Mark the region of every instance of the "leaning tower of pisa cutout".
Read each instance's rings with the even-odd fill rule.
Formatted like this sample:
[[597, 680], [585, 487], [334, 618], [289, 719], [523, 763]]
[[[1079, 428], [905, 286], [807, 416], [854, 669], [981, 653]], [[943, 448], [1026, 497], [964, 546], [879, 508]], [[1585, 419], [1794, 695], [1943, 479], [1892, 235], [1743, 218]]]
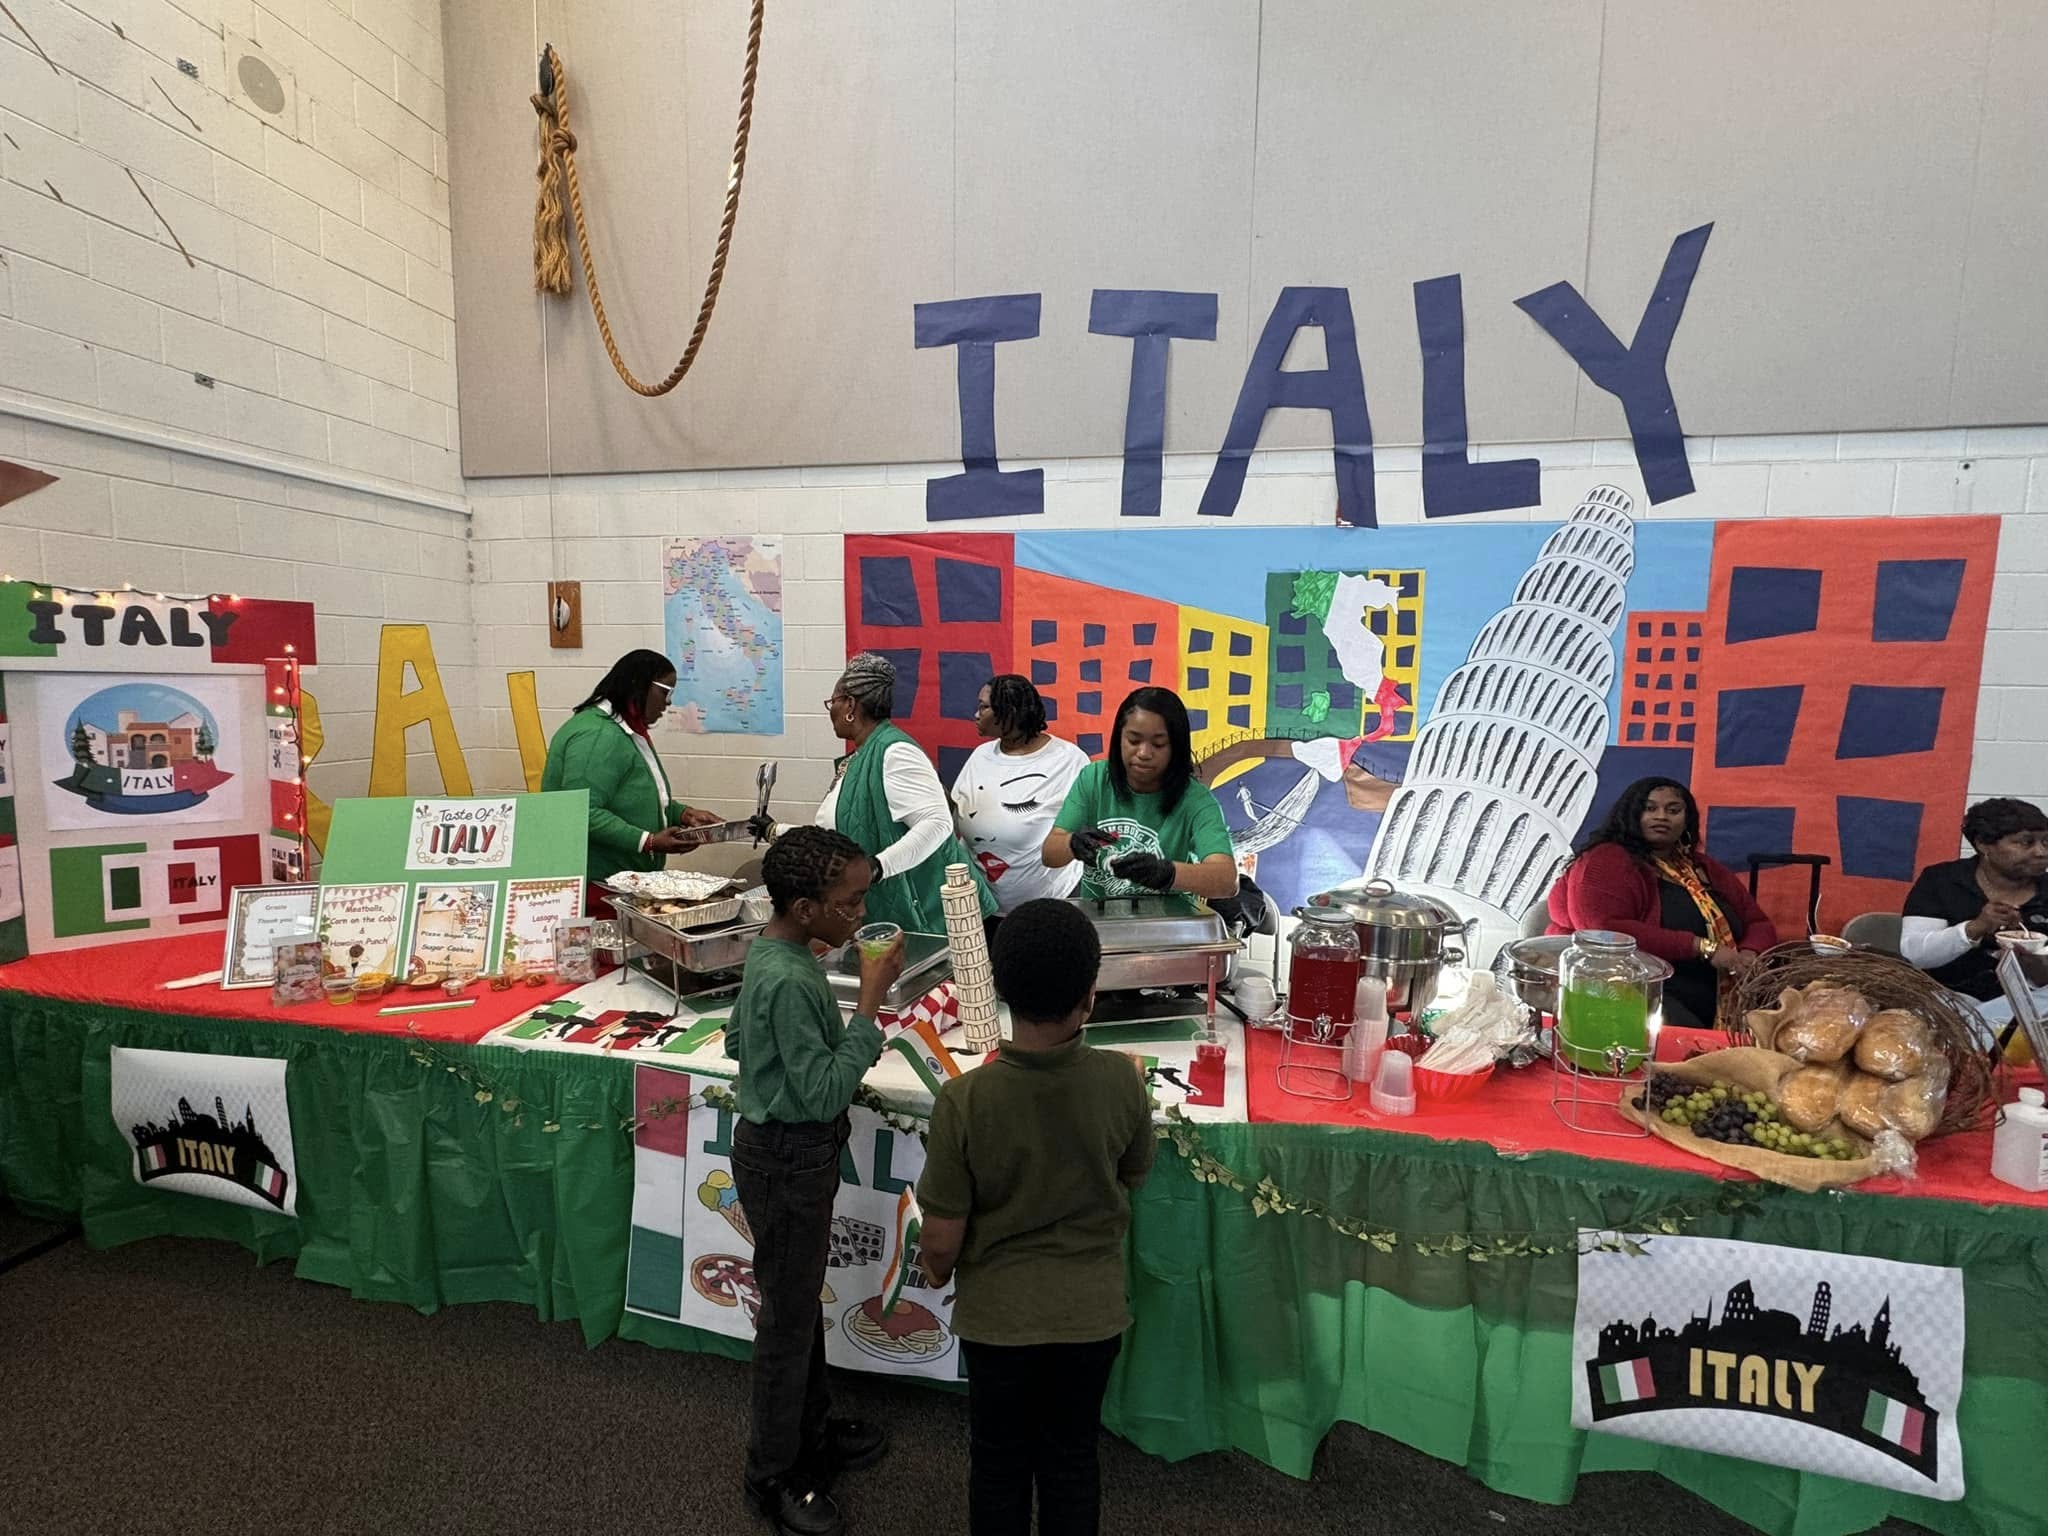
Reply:
[[1610, 723], [1608, 700], [1615, 669], [1613, 638], [1624, 611], [1627, 582], [1634, 566], [1632, 498], [1616, 486], [1595, 487], [1547, 540], [1516, 588], [1512, 602], [1486, 622], [1462, 665], [1448, 676], [1416, 740], [1405, 780], [1389, 804], [1367, 862], [1367, 874], [1441, 897], [1494, 941], [1511, 937], [1530, 906], [1543, 899], [1591, 805]]

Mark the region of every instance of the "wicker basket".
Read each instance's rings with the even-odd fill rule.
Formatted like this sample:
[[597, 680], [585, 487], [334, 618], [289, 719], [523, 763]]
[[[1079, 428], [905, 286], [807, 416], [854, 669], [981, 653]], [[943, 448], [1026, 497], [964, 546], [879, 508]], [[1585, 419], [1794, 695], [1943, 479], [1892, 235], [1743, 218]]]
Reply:
[[1983, 1027], [1972, 1006], [1902, 958], [1862, 948], [1839, 954], [1821, 955], [1805, 939], [1784, 943], [1764, 953], [1736, 989], [1726, 1008], [1727, 1034], [1734, 1046], [1756, 1044], [1745, 1021], [1752, 1010], [1775, 1007], [1782, 991], [1825, 980], [1856, 988], [1875, 1009], [1899, 1008], [1911, 1011], [1927, 1023], [1951, 1069], [1946, 1102], [1933, 1137], [1990, 1125], [2002, 1094], [2002, 1067], [1995, 1067], [1986, 1049], [1979, 1042]]

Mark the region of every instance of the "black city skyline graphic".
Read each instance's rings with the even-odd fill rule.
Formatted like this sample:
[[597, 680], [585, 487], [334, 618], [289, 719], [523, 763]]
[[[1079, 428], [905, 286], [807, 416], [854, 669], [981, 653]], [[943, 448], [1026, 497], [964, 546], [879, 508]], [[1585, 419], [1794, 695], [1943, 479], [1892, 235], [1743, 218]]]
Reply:
[[[1635, 1324], [1619, 1318], [1601, 1330], [1597, 1355], [1585, 1364], [1593, 1421], [1598, 1423], [1642, 1412], [1699, 1410], [1762, 1413], [1817, 1426], [1876, 1451], [1937, 1482], [1939, 1412], [1929, 1405], [1893, 1334], [1891, 1298], [1887, 1296], [1867, 1328], [1860, 1319], [1846, 1327], [1833, 1320], [1833, 1289], [1827, 1280], [1818, 1281], [1805, 1322], [1791, 1312], [1759, 1308], [1751, 1281], [1745, 1278], [1728, 1289], [1718, 1321], [1710, 1298], [1705, 1314], [1691, 1316], [1682, 1328], [1661, 1327], [1652, 1315]], [[1890, 1441], [1866, 1426], [1873, 1392], [1924, 1414], [1917, 1451]], [[1607, 1402], [1601, 1367], [1647, 1359], [1654, 1387], [1654, 1395], [1631, 1402]], [[1764, 1387], [1759, 1400], [1752, 1371], [1747, 1402], [1742, 1389], [1744, 1364], [1763, 1361]], [[1721, 1357], [1718, 1371], [1709, 1357]]]
[[[283, 1209], [290, 1192], [290, 1178], [256, 1126], [252, 1106], [245, 1104], [244, 1118], [231, 1122], [220, 1096], [216, 1095], [212, 1115], [194, 1109], [186, 1097], [178, 1099], [177, 1114], [167, 1125], [148, 1120], [130, 1128], [144, 1184], [174, 1174], [195, 1174], [218, 1178], [257, 1195], [274, 1208]], [[150, 1154], [161, 1153], [160, 1161]]]

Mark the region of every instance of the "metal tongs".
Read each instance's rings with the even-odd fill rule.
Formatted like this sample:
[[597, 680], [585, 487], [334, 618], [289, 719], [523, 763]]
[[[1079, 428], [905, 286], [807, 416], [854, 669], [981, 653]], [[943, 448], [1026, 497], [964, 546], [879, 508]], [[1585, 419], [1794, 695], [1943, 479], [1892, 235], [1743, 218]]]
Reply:
[[[754, 836], [750, 830], [750, 818], [710, 826], [679, 829], [692, 846], [741, 841]], [[768, 815], [770, 796], [777, 779], [777, 763], [767, 762], [758, 765], [756, 780], [757, 788], [756, 817]], [[755, 846], [759, 844], [760, 838], [754, 838]]]

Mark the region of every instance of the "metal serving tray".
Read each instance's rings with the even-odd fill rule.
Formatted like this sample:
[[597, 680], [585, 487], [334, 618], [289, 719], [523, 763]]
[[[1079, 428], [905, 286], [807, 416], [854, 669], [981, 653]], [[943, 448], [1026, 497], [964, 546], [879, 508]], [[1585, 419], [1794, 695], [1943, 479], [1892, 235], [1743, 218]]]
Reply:
[[660, 918], [648, 914], [629, 898], [615, 896], [612, 901], [626, 939], [673, 964], [676, 968], [699, 975], [713, 974], [740, 966], [766, 924], [734, 923], [718, 928], [681, 931]]
[[[901, 1012], [951, 976], [949, 940], [943, 935], [905, 933], [906, 958], [904, 971], [885, 996], [883, 1006], [893, 1012]], [[829, 984], [843, 1007], [851, 1008], [858, 1002], [860, 990], [860, 960], [857, 946], [849, 943], [823, 957]]]
[[1095, 925], [1103, 953], [1097, 989], [1112, 992], [1194, 985], [1205, 987], [1213, 1015], [1215, 987], [1229, 976], [1242, 943], [1230, 936], [1222, 918], [1204, 905], [1180, 897], [1148, 896], [1104, 899], [1082, 898], [1074, 903]]
[[1228, 941], [1227, 929], [1221, 917], [1193, 898], [1166, 896], [1079, 898], [1073, 902], [1095, 926], [1104, 955], [1156, 951], [1163, 948], [1205, 945]]

